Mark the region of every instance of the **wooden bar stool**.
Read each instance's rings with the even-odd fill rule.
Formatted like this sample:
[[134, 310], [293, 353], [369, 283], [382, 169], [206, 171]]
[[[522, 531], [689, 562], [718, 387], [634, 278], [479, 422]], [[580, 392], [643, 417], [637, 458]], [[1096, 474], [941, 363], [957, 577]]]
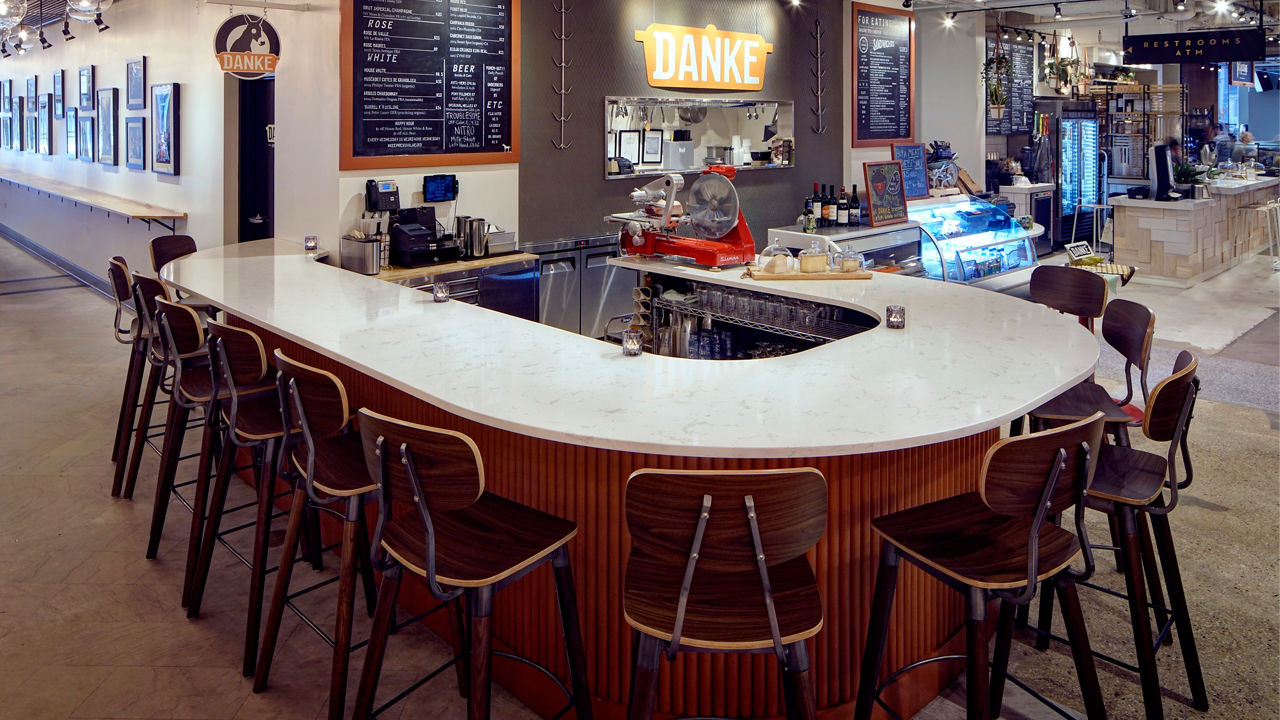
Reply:
[[[145, 334], [140, 316], [135, 316], [126, 327], [124, 323], [125, 305], [133, 300], [127, 264], [123, 257], [115, 256], [108, 263], [108, 278], [115, 307], [113, 334], [117, 342], [130, 346], [130, 355], [112, 449], [111, 459], [113, 463], [127, 457], [137, 412], [143, 372], [145, 368], [148, 338]], [[119, 486], [113, 486], [112, 496], [119, 496]]]
[[[1076, 670], [1089, 719], [1107, 717], [1075, 585], [1092, 573], [1094, 566], [1083, 521], [1083, 504], [1098, 461], [1104, 422], [1102, 414], [1052, 430], [1000, 440], [987, 451], [977, 493], [967, 493], [877, 518], [871, 524], [883, 541], [854, 715], [857, 720], [868, 720], [882, 690], [908, 670], [935, 661], [966, 658], [967, 718], [983, 720], [1000, 715], [1005, 678], [1026, 687], [1006, 673], [1015, 608], [1033, 600], [1038, 582], [1052, 578], [1067, 624]], [[966, 597], [966, 655], [930, 658], [893, 673], [884, 685], [876, 685], [887, 639], [899, 564], [903, 557]], [[988, 602], [1001, 599], [994, 658], [989, 662], [985, 624]], [[1049, 515], [1075, 507], [1076, 534], [1045, 521]], [[1070, 568], [1078, 558], [1084, 561], [1083, 573]]]
[[195, 241], [190, 235], [176, 235], [160, 236], [150, 240], [149, 247], [153, 269], [157, 274], [170, 261], [196, 252], [197, 248]]
[[158, 455], [162, 450], [151, 442], [152, 438], [162, 436], [164, 432], [152, 433], [151, 420], [158, 395], [164, 390], [163, 402], [167, 402], [171, 386], [166, 383], [171, 367], [160, 341], [155, 315], [156, 299], [171, 300], [171, 296], [166, 286], [157, 279], [136, 273], [132, 273], [132, 292], [135, 308], [147, 345], [146, 360], [149, 365], [146, 384], [142, 391], [142, 403], [137, 420], [127, 463], [117, 462], [113, 479], [112, 495], [130, 499], [133, 493], [144, 448], [150, 446]]
[[[567, 543], [578, 533], [576, 524], [486, 492], [483, 462], [474, 441], [461, 433], [414, 424], [381, 415], [364, 408], [358, 412], [367, 471], [379, 484], [379, 514], [375, 532], [373, 562], [383, 572], [371, 635], [353, 717], [363, 720], [376, 715], [458, 660], [460, 690], [468, 694], [468, 719], [481, 720], [489, 718], [491, 661], [493, 653], [491, 619], [495, 594], [545, 563], [552, 564], [573, 692], [557, 681], [569, 701], [556, 718], [572, 707], [580, 720], [593, 718], [583, 646]], [[463, 652], [376, 710], [373, 706], [402, 573], [406, 570], [422, 578], [432, 595], [444, 605], [465, 597], [468, 620]]]
[[[1087, 507], [1103, 512], [1118, 520], [1127, 597], [1138, 662], [1137, 666], [1098, 653], [1098, 657], [1139, 673], [1148, 719], [1164, 717], [1154, 653], [1170, 628], [1165, 623], [1157, 634], [1152, 632], [1147, 593], [1154, 595], [1160, 586], [1159, 575], [1145, 577], [1138, 568], [1155, 566], [1156, 552], [1141, 540], [1139, 518], [1149, 514], [1155, 533], [1155, 545], [1171, 607], [1156, 610], [1171, 613], [1181, 647], [1195, 709], [1208, 710], [1208, 700], [1167, 515], [1177, 506], [1178, 491], [1190, 485], [1190, 478], [1185, 441], [1198, 390], [1197, 360], [1191, 352], [1181, 351], [1175, 361], [1172, 374], [1158, 383], [1151, 393], [1143, 424], [1144, 436], [1155, 442], [1168, 444], [1167, 456], [1115, 445], [1103, 445], [1099, 454], [1097, 472], [1086, 503]], [[1181, 447], [1188, 478], [1180, 482], [1177, 473], [1177, 454]], [[1039, 631], [1049, 631], [1051, 611], [1042, 608]], [[1164, 500], [1164, 489], [1169, 491], [1168, 501]]]
[[285, 426], [298, 426], [301, 433], [290, 436], [280, 454], [280, 474], [293, 483], [293, 496], [276, 583], [270, 604], [253, 687], [255, 693], [266, 690], [285, 605], [302, 615], [292, 599], [329, 582], [325, 581], [292, 593], [288, 592], [300, 536], [307, 513], [322, 510], [342, 518], [343, 525], [335, 633], [331, 638], [309, 623], [333, 648], [328, 718], [341, 720], [344, 712], [350, 653], [365, 644], [352, 645], [351, 638], [357, 567], [361, 571], [368, 614], [373, 617], [376, 600], [376, 586], [372, 570], [369, 538], [364, 514], [365, 498], [379, 488], [366, 469], [361, 435], [352, 431], [351, 415], [344, 386], [334, 374], [294, 361], [278, 349], [274, 352], [278, 372], [276, 381]]
[[820, 472], [812, 468], [731, 472], [640, 469], [630, 476], [625, 491], [626, 522], [632, 543], [624, 583], [623, 611], [626, 621], [636, 633], [636, 647], [627, 716], [629, 720], [651, 719], [656, 701], [661, 655], [674, 662], [678, 651], [774, 654], [782, 673], [787, 717], [807, 720], [818, 717], [806, 643], [823, 625], [823, 610], [816, 579], [805, 555], [823, 536], [827, 513], [827, 483]]
[[1068, 266], [1038, 265], [1030, 277], [1029, 291], [1032, 301], [1049, 307], [1063, 313], [1077, 316], [1081, 324], [1093, 332], [1095, 319], [1101, 317], [1107, 304], [1107, 281], [1098, 274]]
[[265, 581], [268, 545], [275, 497], [277, 450], [285, 432], [276, 388], [268, 374], [267, 357], [260, 338], [252, 331], [208, 321], [209, 351], [215, 383], [214, 394], [227, 390], [228, 398], [223, 404], [223, 421], [227, 429], [213, 489], [209, 502], [209, 515], [204, 524], [187, 610], [188, 618], [198, 617], [208, 577], [214, 546], [222, 534], [218, 530], [227, 511], [226, 502], [237, 448], [250, 449], [255, 455], [254, 476], [257, 493], [255, 522], [245, 525], [256, 528], [252, 554], [246, 557], [229, 544], [224, 544], [239, 560], [250, 568], [250, 584], [244, 645], [243, 674], [248, 678], [255, 673]]

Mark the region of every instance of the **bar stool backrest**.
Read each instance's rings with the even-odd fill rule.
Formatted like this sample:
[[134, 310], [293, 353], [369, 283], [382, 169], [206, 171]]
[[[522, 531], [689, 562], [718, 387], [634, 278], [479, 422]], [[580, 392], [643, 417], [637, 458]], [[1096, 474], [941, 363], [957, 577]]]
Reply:
[[1107, 283], [1099, 274], [1068, 266], [1040, 265], [1034, 269], [1030, 279], [1029, 290], [1032, 300], [1064, 313], [1078, 316], [1084, 324], [1088, 320], [1102, 316], [1107, 303]]
[[[458, 432], [397, 420], [362, 407], [359, 412], [359, 423], [362, 436], [366, 465], [371, 478], [382, 487], [381, 504], [393, 503], [404, 508], [417, 508], [429, 519], [429, 513], [463, 509], [473, 504], [483, 494], [485, 483], [483, 462], [478, 448], [470, 437]], [[385, 507], [380, 510], [399, 510]]]
[[350, 417], [347, 395], [342, 382], [330, 372], [301, 363], [286, 356], [279, 348], [274, 353], [278, 373], [277, 380], [286, 426], [300, 426], [308, 441], [337, 435], [347, 428]]
[[187, 235], [169, 235], [155, 238], [150, 241], [150, 252], [154, 271], [159, 273], [162, 267], [172, 260], [194, 253], [197, 249], [196, 243], [192, 237]]
[[1059, 468], [1053, 490], [1047, 498], [1049, 511], [1058, 514], [1074, 503], [1082, 490], [1087, 490], [1095, 469], [1104, 426], [1103, 414], [1098, 412], [1088, 418], [1051, 430], [1006, 438], [995, 443], [987, 452], [979, 480], [979, 492], [985, 504], [997, 513], [1013, 516], [1034, 516], [1040, 511], [1045, 500], [1046, 481]]
[[134, 340], [141, 327], [141, 320], [137, 320], [129, 327], [123, 326], [124, 310], [124, 305], [132, 300], [132, 290], [129, 279], [129, 272], [125, 259], [119, 255], [110, 259], [108, 266], [108, 277], [112, 290], [113, 298], [115, 305], [115, 336], [117, 341], [123, 344], [129, 344]]
[[1188, 403], [1192, 402], [1196, 392], [1195, 383], [1198, 360], [1191, 352], [1183, 350], [1176, 358], [1172, 374], [1159, 382], [1152, 391], [1144, 421], [1143, 430], [1146, 437], [1157, 442], [1171, 442], [1179, 439], [1190, 420]]
[[205, 333], [197, 313], [191, 307], [160, 298], [156, 298], [156, 317], [169, 351], [177, 359], [188, 359], [205, 354]]
[[[639, 469], [629, 477], [625, 492], [625, 514], [633, 549], [675, 567], [686, 567], [693, 546], [698, 543], [696, 569], [714, 572], [747, 572], [759, 569], [745, 498], [752, 497], [760, 540], [768, 567], [800, 557], [817, 544], [824, 532], [827, 514], [827, 483], [819, 470], [804, 468], [750, 471], [696, 471]], [[701, 511], [709, 498], [711, 506], [699, 542], [696, 538]]]
[[268, 369], [266, 355], [261, 339], [254, 332], [210, 320], [207, 324], [208, 333], [212, 342], [210, 346], [211, 358], [217, 370], [216, 374], [234, 397], [236, 386], [260, 384], [266, 377]]
[[132, 277], [132, 286], [135, 309], [140, 322], [142, 331], [150, 338], [149, 350], [152, 362], [158, 364], [168, 360], [163, 347], [163, 339], [159, 337], [159, 330], [156, 321], [156, 299], [172, 300], [172, 298], [167, 287], [160, 280], [133, 272]]
[[1135, 302], [1117, 298], [1108, 303], [1103, 315], [1102, 334], [1105, 340], [1125, 358], [1126, 395], [1119, 405], [1127, 405], [1134, 397], [1132, 378], [1132, 368], [1137, 367], [1139, 371], [1140, 388], [1144, 402], [1148, 399], [1147, 374], [1155, 321], [1154, 314], [1145, 306]]

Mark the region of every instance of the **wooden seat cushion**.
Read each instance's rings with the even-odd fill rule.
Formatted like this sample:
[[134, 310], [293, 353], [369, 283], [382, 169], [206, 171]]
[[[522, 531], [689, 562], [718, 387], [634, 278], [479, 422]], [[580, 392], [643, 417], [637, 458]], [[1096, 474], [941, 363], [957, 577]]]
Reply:
[[[431, 514], [435, 537], [437, 582], [456, 587], [481, 587], [493, 584], [537, 562], [571, 539], [577, 532], [576, 524], [492, 494], [484, 492], [476, 502], [461, 510], [438, 511]], [[386, 525], [381, 546], [410, 571], [424, 577], [427, 573], [425, 528], [416, 508], [405, 508]]]
[[[772, 637], [760, 579], [758, 571], [732, 572], [706, 572], [695, 569], [680, 640], [682, 646], [724, 650], [746, 650], [772, 647]], [[642, 551], [633, 549], [629, 557], [625, 578], [623, 606], [626, 623], [648, 635], [671, 641], [685, 567], [657, 561]], [[824, 624], [821, 599], [812, 570], [806, 558], [801, 556], [768, 568], [782, 643], [791, 643], [816, 635]]]
[[[263, 440], [283, 437], [283, 422], [279, 405], [278, 396], [274, 391], [274, 385], [265, 385], [273, 391], [264, 393], [240, 397], [234, 429], [238, 435], [251, 440]], [[223, 416], [229, 423], [230, 401], [224, 403]], [[297, 432], [296, 428], [292, 431]]]
[[[313, 487], [328, 495], [342, 497], [357, 495], [378, 489], [378, 484], [370, 478], [365, 462], [361, 436], [357, 433], [348, 433], [315, 441], [315, 454]], [[294, 451], [292, 459], [300, 474], [306, 478], [305, 452], [302, 447]]]
[[1109, 423], [1128, 423], [1133, 421], [1133, 417], [1117, 404], [1105, 388], [1096, 383], [1086, 381], [1076, 385], [1054, 398], [1036, 408], [1029, 413], [1032, 417], [1046, 420], [1073, 421], [1083, 419], [1099, 411], [1104, 413], [1105, 421]]
[[[874, 529], [883, 539], [922, 563], [970, 586], [993, 589], [1019, 588], [1027, 584], [1027, 545], [1033, 518], [998, 515], [985, 505], [978, 493], [967, 493], [877, 518], [872, 523]], [[1037, 581], [1056, 575], [1082, 554], [1075, 534], [1047, 522], [1040, 529]]]
[[1089, 498], [1135, 505], [1145, 505], [1153, 501], [1161, 492], [1164, 486], [1167, 468], [1167, 458], [1152, 453], [1114, 445], [1104, 444], [1100, 450], [1094, 479], [1089, 491]]

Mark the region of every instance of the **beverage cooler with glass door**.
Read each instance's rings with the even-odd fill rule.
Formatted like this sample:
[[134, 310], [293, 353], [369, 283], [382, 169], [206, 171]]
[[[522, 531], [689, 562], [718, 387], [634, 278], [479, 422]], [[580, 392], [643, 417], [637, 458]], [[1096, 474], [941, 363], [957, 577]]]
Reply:
[[1092, 240], [1094, 211], [1083, 206], [1097, 204], [1099, 200], [1100, 181], [1099, 160], [1099, 126], [1095, 116], [1081, 118], [1082, 113], [1070, 111], [1063, 113], [1060, 132], [1061, 151], [1060, 162], [1060, 177], [1062, 229], [1063, 243]]

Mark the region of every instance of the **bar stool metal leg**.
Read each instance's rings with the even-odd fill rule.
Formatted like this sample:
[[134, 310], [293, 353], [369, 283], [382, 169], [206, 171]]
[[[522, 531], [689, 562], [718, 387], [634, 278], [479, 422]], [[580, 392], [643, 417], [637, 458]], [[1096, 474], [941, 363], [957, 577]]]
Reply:
[[877, 675], [887, 642], [888, 622], [893, 603], [900, 560], [891, 543], [883, 542], [870, 615], [870, 625], [865, 643], [854, 715], [855, 720], [870, 720], [878, 682]]
[[1158, 677], [1150, 616], [1147, 603], [1145, 584], [1142, 574], [1142, 562], [1135, 517], [1136, 512], [1131, 506], [1119, 505], [1117, 509], [1125, 561], [1124, 575], [1130, 610], [1131, 622], [1138, 662], [1147, 720], [1161, 720], [1163, 716], [1161, 692]]
[[[1143, 568], [1149, 600], [1154, 607], [1155, 623], [1153, 627], [1163, 629], [1168, 622], [1169, 614], [1166, 610], [1168, 606], [1165, 599], [1156, 555], [1152, 540], [1151, 529], [1147, 519], [1147, 513], [1136, 513], [1136, 520], [1140, 546], [1143, 562]], [[1163, 639], [1163, 644], [1171, 644], [1172, 638], [1166, 634]]]

